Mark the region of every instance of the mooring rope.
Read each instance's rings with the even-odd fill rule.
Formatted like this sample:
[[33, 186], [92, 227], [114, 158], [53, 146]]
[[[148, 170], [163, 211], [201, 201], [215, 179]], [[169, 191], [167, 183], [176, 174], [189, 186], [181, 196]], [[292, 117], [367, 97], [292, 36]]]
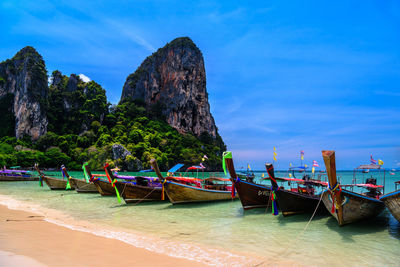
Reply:
[[152, 188], [154, 189], [148, 193], [145, 197], [135, 203], [129, 206], [134, 206], [140, 203], [144, 200], [155, 190], [156, 190], [156, 188]]

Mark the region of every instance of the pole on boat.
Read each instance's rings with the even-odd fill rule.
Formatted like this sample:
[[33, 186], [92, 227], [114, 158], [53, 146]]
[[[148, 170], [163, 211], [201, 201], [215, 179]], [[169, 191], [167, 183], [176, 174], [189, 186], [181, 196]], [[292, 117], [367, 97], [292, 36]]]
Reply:
[[343, 199], [342, 201], [342, 196], [339, 184], [337, 180], [336, 170], [335, 155], [335, 151], [322, 151], [322, 155], [324, 160], [325, 165], [329, 183], [328, 182], [328, 187], [331, 193], [332, 199], [332, 212], [333, 214], [336, 210], [338, 220], [340, 225], [344, 224], [343, 223], [343, 212], [342, 205]]
[[150, 164], [153, 168], [161, 182], [162, 186], [161, 200], [165, 200], [165, 184], [167, 180], [164, 178], [160, 171], [156, 160], [154, 158], [150, 160]]
[[91, 176], [89, 176], [88, 171], [87, 173], [86, 167], [88, 164], [88, 162], [85, 162], [82, 166], [82, 167], [84, 174], [85, 179], [88, 184], [90, 181]]
[[232, 157], [232, 153], [229, 151], [227, 151], [223, 153], [223, 168], [226, 175], [226, 170], [227, 168], [231, 178], [230, 179], [232, 183], [232, 187], [231, 194], [232, 200], [235, 196], [235, 194], [236, 188], [235, 190], [235, 185], [237, 181], [238, 177], [235, 171]]
[[279, 186], [278, 185], [275, 178], [274, 171], [274, 167], [272, 163], [266, 163], [265, 166], [270, 179], [272, 184], [272, 186], [274, 190], [278, 189]]
[[89, 177], [89, 181], [87, 182], [92, 182], [92, 177], [93, 177], [89, 167], [88, 166], [88, 162], [87, 162], [83, 164], [83, 169], [87, 177]]
[[276, 193], [275, 193], [278, 189], [279, 187], [276, 181], [274, 173], [274, 167], [272, 163], [266, 163], [265, 166], [268, 174], [271, 181], [272, 186], [270, 195], [272, 202], [272, 212], [275, 216], [279, 214], [278, 209], [278, 207], [276, 199]]
[[119, 203], [121, 203], [120, 195], [118, 190], [115, 184], [117, 181], [117, 180], [114, 176], [111, 170], [111, 168], [107, 162], [104, 166], [104, 168], [106, 175], [112, 186], [113, 187], [115, 188], [117, 198]]
[[157, 177], [161, 180], [164, 180], [165, 179], [161, 173], [156, 160], [154, 158], [150, 160], [150, 163], [156, 173]]
[[237, 175], [234, 168], [233, 159], [231, 158], [225, 158], [224, 161], [225, 159], [225, 164], [227, 168], [231, 178], [232, 184], [234, 181], [237, 177]]
[[62, 172], [65, 176], [67, 179], [67, 184], [65, 189], [68, 190], [66, 189], [71, 189], [70, 180], [71, 177], [69, 175], [65, 166], [66, 165], [62, 165], [61, 168]]

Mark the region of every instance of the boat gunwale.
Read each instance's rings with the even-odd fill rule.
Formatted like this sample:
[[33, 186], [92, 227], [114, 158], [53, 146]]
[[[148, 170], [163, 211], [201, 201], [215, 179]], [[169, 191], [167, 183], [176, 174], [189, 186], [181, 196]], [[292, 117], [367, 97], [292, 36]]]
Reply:
[[379, 199], [384, 199], [388, 197], [394, 196], [398, 194], [400, 194], [400, 189], [398, 190], [397, 190], [387, 194], [381, 196]]
[[214, 190], [207, 189], [191, 186], [183, 184], [170, 181], [168, 181], [165, 183], [167, 187], [170, 183], [172, 184], [185, 187], [196, 190], [209, 192], [218, 193], [222, 193], [231, 194], [231, 191]]

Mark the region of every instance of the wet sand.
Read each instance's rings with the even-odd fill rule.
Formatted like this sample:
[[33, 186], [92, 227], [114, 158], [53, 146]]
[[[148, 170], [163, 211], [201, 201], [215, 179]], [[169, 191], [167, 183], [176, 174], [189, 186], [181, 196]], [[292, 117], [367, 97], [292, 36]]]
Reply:
[[0, 265], [5, 266], [72, 266], [173, 266], [204, 266], [203, 264], [196, 262], [152, 252], [142, 248], [138, 248], [118, 240], [97, 236], [93, 234], [73, 230], [45, 221], [43, 216], [29, 212], [8, 209], [6, 206], [0, 205]]

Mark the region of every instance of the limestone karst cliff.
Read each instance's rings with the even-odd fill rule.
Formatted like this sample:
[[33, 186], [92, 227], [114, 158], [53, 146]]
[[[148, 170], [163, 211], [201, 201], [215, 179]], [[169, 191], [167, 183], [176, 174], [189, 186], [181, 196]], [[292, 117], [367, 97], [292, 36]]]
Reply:
[[168, 123], [181, 132], [190, 132], [198, 136], [205, 132], [215, 138], [217, 135], [217, 129], [212, 115], [210, 109], [206, 87], [206, 76], [203, 55], [197, 46], [187, 37], [182, 37], [174, 40], [145, 59], [138, 69], [126, 79], [122, 93], [121, 102], [128, 98], [135, 99], [141, 99], [146, 103], [146, 107], [150, 109], [155, 105], [159, 106]]
[[[14, 121], [14, 132], [16, 137], [20, 138], [25, 135], [30, 136], [35, 140], [45, 133], [46, 133], [48, 121], [46, 115], [46, 104], [48, 92], [47, 75], [45, 64], [41, 56], [33, 47], [27, 46], [19, 51], [13, 58], [0, 63], [0, 100], [8, 100], [6, 104], [10, 107], [8, 110], [12, 114], [6, 114], [8, 118], [13, 115], [14, 119], [7, 120], [5, 123], [9, 124], [10, 122]], [[4, 127], [13, 127], [9, 125], [4, 125]]]

